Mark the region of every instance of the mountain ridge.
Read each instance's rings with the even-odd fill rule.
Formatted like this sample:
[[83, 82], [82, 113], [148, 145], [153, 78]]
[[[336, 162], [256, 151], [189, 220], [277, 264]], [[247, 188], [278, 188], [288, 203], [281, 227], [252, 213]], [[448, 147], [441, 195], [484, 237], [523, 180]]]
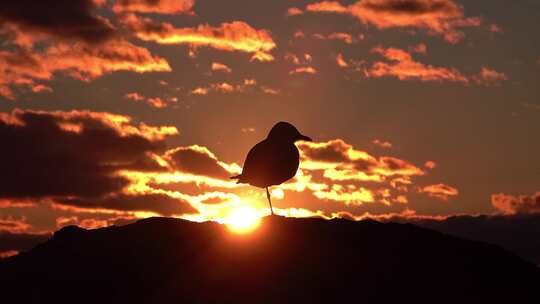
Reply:
[[522, 303], [535, 303], [539, 299], [534, 282], [540, 281], [540, 269], [510, 252], [495, 245], [461, 239], [410, 224], [382, 223], [370, 220], [357, 222], [339, 219], [334, 220], [281, 218], [274, 216], [263, 219], [260, 227], [250, 234], [242, 235], [233, 234], [223, 225], [213, 222], [196, 223], [172, 218], [149, 218], [124, 226], [114, 226], [93, 230], [70, 226], [57, 231], [50, 240], [25, 253], [0, 262], [0, 288], [2, 292], [25, 303], [60, 302], [94, 303], [99, 302], [165, 303], [176, 301], [191, 303], [240, 303], [329, 302], [353, 300], [359, 296], [369, 303], [397, 301], [433, 302], [444, 303], [484, 301], [498, 302], [504, 300]]

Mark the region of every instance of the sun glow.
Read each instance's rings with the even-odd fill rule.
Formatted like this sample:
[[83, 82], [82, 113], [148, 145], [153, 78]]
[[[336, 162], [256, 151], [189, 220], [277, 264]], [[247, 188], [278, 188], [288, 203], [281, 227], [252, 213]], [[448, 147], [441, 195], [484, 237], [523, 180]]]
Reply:
[[241, 234], [248, 233], [256, 229], [260, 225], [261, 217], [260, 213], [256, 210], [250, 207], [240, 207], [232, 210], [227, 216], [225, 220], [225, 223], [232, 232]]

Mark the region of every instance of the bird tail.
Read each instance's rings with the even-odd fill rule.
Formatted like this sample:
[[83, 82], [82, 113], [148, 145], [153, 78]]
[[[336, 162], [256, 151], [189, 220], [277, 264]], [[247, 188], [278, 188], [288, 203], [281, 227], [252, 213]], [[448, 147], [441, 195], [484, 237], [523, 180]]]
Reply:
[[242, 178], [242, 174], [238, 175], [230, 177], [230, 179], [236, 179], [238, 184], [239, 183], [240, 183]]

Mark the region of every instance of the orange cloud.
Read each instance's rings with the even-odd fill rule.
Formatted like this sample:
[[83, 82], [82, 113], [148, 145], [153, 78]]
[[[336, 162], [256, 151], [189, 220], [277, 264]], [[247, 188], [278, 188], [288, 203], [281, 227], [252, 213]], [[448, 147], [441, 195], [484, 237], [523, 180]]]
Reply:
[[427, 55], [427, 45], [423, 43], [421, 43], [411, 48], [412, 52], [418, 53], [423, 55]]
[[372, 141], [373, 144], [382, 148], [391, 148], [393, 147], [392, 143], [391, 143], [387, 141], [383, 141], [378, 139], [376, 139]]
[[297, 31], [293, 34], [294, 38], [305, 38], [305, 33], [302, 31], [299, 30]]
[[45, 92], [51, 92], [53, 91], [51, 87], [42, 84], [38, 84], [31, 87], [32, 92], [36, 93]]
[[493, 194], [491, 197], [491, 202], [493, 207], [499, 212], [503, 214], [509, 215], [518, 214], [535, 214], [540, 213], [540, 192], [536, 192], [535, 194], [531, 195], [509, 195], [501, 193], [499, 194]]
[[256, 132], [256, 129], [252, 127], [249, 127], [245, 128], [241, 128], [241, 132], [244, 133], [252, 133]]
[[239, 51], [253, 54], [252, 60], [266, 61], [270, 61], [274, 59], [269, 52], [274, 49], [276, 45], [268, 31], [255, 29], [245, 22], [239, 21], [235, 21], [228, 23], [223, 23], [217, 27], [213, 27], [209, 25], [200, 25], [194, 28], [177, 28], [169, 23], [156, 23], [152, 19], [139, 17], [132, 14], [122, 17], [122, 23], [132, 31], [137, 38], [146, 41], [151, 41], [163, 44], [187, 44], [194, 47], [206, 46], [225, 51]]
[[[225, 82], [213, 83], [206, 87], [198, 87], [190, 91], [190, 95], [206, 95], [211, 92], [228, 93], [226, 94], [238, 92], [253, 91], [257, 85], [257, 81], [254, 79], [244, 79], [242, 82], [235, 84]], [[264, 86], [260, 86], [261, 90], [264, 92], [266, 87]], [[266, 93], [270, 92], [265, 92]]]
[[502, 28], [498, 25], [493, 23], [488, 26], [488, 30], [493, 33], [501, 33], [503, 32]]
[[375, 200], [374, 193], [369, 190], [364, 188], [354, 189], [350, 189], [346, 187], [339, 185], [334, 185], [328, 190], [320, 190], [314, 192], [314, 196], [320, 199], [329, 200], [337, 202], [343, 202], [347, 205], [360, 205], [366, 203], [373, 203]]
[[308, 66], [306, 67], [298, 67], [290, 71], [289, 74], [293, 75], [296, 74], [316, 74], [318, 73], [316, 69], [312, 67]]
[[116, 0], [112, 8], [115, 13], [133, 12], [142, 13], [153, 13], [168, 14], [191, 13], [196, 0]]
[[416, 211], [407, 208], [402, 211], [403, 212], [397, 213], [372, 214], [367, 212], [357, 216], [345, 211], [334, 213], [333, 212], [332, 217], [337, 218], [342, 218], [359, 221], [364, 220], [370, 219], [383, 222], [405, 222], [426, 220], [443, 221], [451, 217], [450, 215], [446, 216], [438, 215], [433, 216], [431, 215], [420, 215], [416, 213]]
[[267, 86], [261, 86], [262, 93], [263, 92], [267, 94], [274, 95], [278, 95], [280, 94], [280, 90], [275, 89]]
[[426, 193], [428, 196], [441, 199], [442, 200], [446, 201], [450, 198], [448, 197], [457, 196], [459, 193], [458, 189], [455, 188], [444, 184], [436, 184], [432, 185], [426, 186], [420, 189], [419, 190], [420, 193]]
[[73, 200], [88, 198], [98, 201], [100, 197], [123, 190], [129, 184], [129, 180], [118, 175], [121, 170], [137, 170], [143, 172], [160, 171], [164, 169], [154, 155], [163, 148], [165, 137], [178, 133], [176, 128], [167, 126], [153, 127], [143, 123], [133, 124], [130, 117], [112, 114], [86, 111], [54, 112], [22, 110], [17, 110], [0, 115], [0, 133], [5, 140], [3, 144], [5, 148], [0, 151], [0, 157], [5, 163], [0, 181], [3, 186], [0, 190], [0, 199], [12, 202], [31, 200], [38, 204], [47, 203], [51, 198], [59, 199], [67, 197]]
[[196, 175], [200, 175], [227, 180], [235, 172], [230, 170], [228, 165], [222, 162], [218, 161], [217, 157], [209, 150], [205, 147], [195, 145], [187, 147], [180, 147], [167, 151], [164, 158], [170, 165], [172, 169], [190, 173]]
[[66, 217], [61, 216], [57, 218], [56, 219], [56, 225], [58, 229], [59, 229], [66, 226], [74, 225], [87, 229], [95, 229], [110, 226], [109, 222], [107, 220], [91, 219], [86, 219], [78, 220], [80, 219], [76, 216]]
[[288, 191], [305, 192], [311, 192], [314, 198], [325, 201], [341, 202], [348, 206], [358, 206], [368, 203], [376, 203], [388, 206], [408, 204], [406, 193], [413, 182], [411, 178], [426, 174], [423, 170], [404, 160], [388, 156], [375, 157], [364, 151], [358, 150], [340, 139], [318, 143], [314, 142], [298, 144], [302, 156], [301, 170], [293, 182], [280, 187]]
[[168, 105], [165, 101], [158, 97], [153, 97], [155, 98], [148, 98], [146, 101], [149, 105], [155, 108], [164, 108], [168, 106]]
[[133, 93], [127, 93], [124, 97], [124, 98], [129, 99], [135, 101], [140, 101], [145, 99], [146, 98], [142, 95], [136, 92], [131, 92]]
[[417, 28], [427, 30], [430, 34], [443, 36], [445, 40], [451, 43], [456, 43], [462, 39], [464, 35], [459, 29], [465, 27], [476, 27], [480, 26], [481, 22], [480, 18], [469, 18], [464, 16], [463, 8], [452, 0], [360, 0], [348, 6], [343, 5], [336, 1], [324, 1], [307, 5], [306, 11], [318, 13], [327, 13], [346, 14], [356, 18], [362, 23], [372, 25], [379, 29], [398, 28]]
[[0, 232], [19, 233], [25, 232], [26, 231], [30, 229], [31, 227], [30, 225], [26, 223], [26, 219], [24, 218], [19, 219], [15, 219], [11, 217], [6, 217], [8, 218], [0, 218]]
[[221, 63], [215, 62], [213, 62], [211, 66], [212, 71], [221, 71], [227, 73], [231, 73], [232, 71], [233, 70], [226, 65]]
[[[129, 93], [124, 96], [124, 98], [137, 102], [143, 101], [150, 106], [156, 108], [163, 108], [168, 107], [168, 103], [166, 101], [159, 97], [146, 98], [142, 95], [138, 93], [134, 92], [135, 93]], [[173, 98], [169, 100], [173, 101], [175, 99]]]
[[69, 207], [76, 207], [71, 209], [72, 212], [82, 212], [95, 210], [101, 212], [113, 211], [113, 215], [130, 216], [138, 217], [146, 215], [151, 216], [159, 215], [168, 216], [177, 216], [185, 214], [194, 214], [198, 211], [191, 205], [189, 201], [162, 193], [140, 193], [134, 194], [114, 193], [103, 197], [91, 198], [62, 198], [57, 200], [58, 204]]
[[165, 126], [153, 127], [143, 123], [139, 123], [138, 125], [134, 125], [131, 117], [123, 115], [114, 114], [105, 112], [94, 112], [82, 110], [75, 110], [67, 112], [61, 111], [51, 111], [53, 112], [28, 110], [15, 109], [10, 113], [0, 113], [0, 121], [8, 125], [28, 127], [33, 127], [28, 121], [32, 116], [40, 117], [54, 121], [59, 128], [64, 131], [71, 131], [77, 133], [81, 133], [88, 129], [89, 131], [100, 126], [111, 129], [121, 137], [138, 136], [153, 141], [160, 141], [169, 136], [178, 134], [178, 130], [172, 126]]
[[304, 12], [300, 9], [296, 7], [293, 7], [288, 9], [286, 15], [289, 16], [293, 16], [302, 15], [303, 13]]
[[309, 170], [327, 170], [326, 176], [339, 180], [355, 180], [384, 181], [387, 177], [410, 176], [420, 176], [426, 174], [423, 170], [406, 161], [394, 157], [384, 156], [377, 158], [364, 151], [354, 149], [352, 146], [339, 139], [321, 143], [304, 143], [298, 144], [302, 152], [301, 154], [304, 161], [302, 167]]
[[482, 67], [480, 73], [477, 75], [473, 76], [473, 80], [476, 81], [477, 84], [482, 85], [489, 86], [494, 85], [498, 85], [502, 82], [507, 80], [510, 78], [505, 74], [486, 67]]
[[379, 54], [390, 62], [383, 62], [381, 61], [373, 63], [371, 67], [364, 72], [365, 76], [369, 78], [379, 78], [389, 76], [397, 77], [400, 80], [418, 80], [427, 82], [432, 81], [442, 82], [443, 81], [458, 82], [466, 84], [469, 82], [468, 78], [455, 69], [451, 68], [436, 67], [415, 61], [409, 53], [401, 49], [391, 48], [386, 49], [379, 47], [372, 49], [372, 52]]
[[27, 199], [0, 199], [0, 208], [29, 208], [36, 207], [36, 203], [31, 200]]
[[194, 89], [191, 92], [191, 94], [196, 95], [207, 95], [209, 91], [209, 89], [208, 88], [198, 87]]
[[225, 93], [230, 93], [235, 91], [235, 87], [228, 83], [224, 82], [220, 83], [213, 84], [213, 88], [217, 91], [219, 91]]
[[339, 53], [336, 57], [336, 61], [339, 67], [345, 68], [349, 66], [349, 65], [346, 61], [341, 53]]
[[434, 161], [426, 161], [424, 165], [426, 168], [430, 169], [434, 169], [437, 165]]
[[300, 59], [297, 55], [290, 53], [286, 53], [284, 57], [286, 61], [287, 60], [290, 61], [294, 64], [296, 65], [300, 65], [301, 64]]
[[0, 251], [0, 259], [2, 259], [17, 255], [20, 252], [16, 250], [9, 250], [7, 251]]
[[254, 79], [244, 79], [244, 83], [243, 81], [244, 86], [253, 86], [257, 84], [257, 81]]
[[11, 51], [0, 51], [0, 94], [9, 99], [14, 99], [15, 95], [12, 90], [12, 85], [33, 85], [35, 80], [51, 80], [55, 73], [63, 73], [71, 77], [86, 81], [117, 71], [129, 71], [140, 73], [172, 70], [165, 59], [153, 56], [147, 49], [136, 46], [125, 40], [112, 40], [97, 46], [92, 46], [81, 43], [71, 44], [61, 43], [51, 46], [40, 52], [32, 52], [27, 50]]
[[340, 32], [335, 32], [325, 36], [325, 35], [317, 33], [312, 35], [312, 37], [316, 39], [327, 40], [338, 40], [343, 42], [347, 44], [351, 44], [356, 41], [354, 39], [351, 34]]

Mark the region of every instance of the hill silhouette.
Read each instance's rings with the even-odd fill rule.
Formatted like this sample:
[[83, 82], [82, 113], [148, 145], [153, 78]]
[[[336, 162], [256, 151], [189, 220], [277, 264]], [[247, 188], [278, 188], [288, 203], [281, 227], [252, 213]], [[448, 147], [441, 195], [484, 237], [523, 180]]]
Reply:
[[465, 215], [450, 217], [442, 221], [425, 219], [414, 221], [412, 223], [419, 226], [463, 238], [475, 240], [480, 240], [489, 243], [499, 245], [540, 266], [540, 225], [540, 214], [521, 214], [509, 216], [508, 215], [498, 216], [469, 216]]
[[333, 303], [346, 301], [369, 303], [499, 303], [507, 301], [511, 303], [539, 303], [540, 297], [537, 286], [540, 281], [540, 269], [509, 252], [494, 245], [461, 239], [409, 224], [381, 223], [369, 220], [356, 222], [346, 220], [298, 219], [275, 217], [267, 217], [256, 232], [246, 235], [235, 235], [222, 225], [210, 222], [198, 223], [169, 218], [150, 218], [128, 225], [89, 230], [71, 226], [58, 230], [50, 240], [23, 254], [0, 261], [0, 293], [2, 300], [15, 300], [19, 303], [293, 303]]

